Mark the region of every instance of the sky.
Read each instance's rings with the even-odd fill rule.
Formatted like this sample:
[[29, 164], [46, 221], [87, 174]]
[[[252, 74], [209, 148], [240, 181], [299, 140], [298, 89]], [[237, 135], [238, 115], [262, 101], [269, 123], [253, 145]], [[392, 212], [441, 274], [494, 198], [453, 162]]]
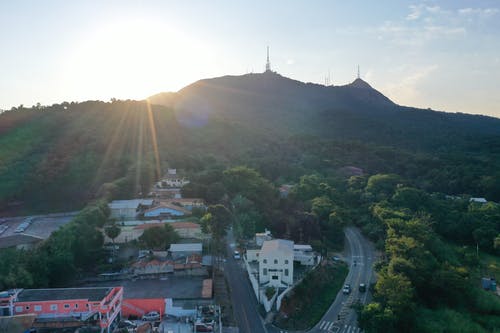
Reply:
[[191, 83], [204, 78], [264, 71], [268, 44], [272, 69], [285, 76], [305, 82], [325, 83], [327, 76], [334, 85], [347, 84], [355, 79], [358, 65], [363, 79], [398, 104], [446, 111], [500, 116], [500, 0], [406, 1], [381, 0], [351, 1], [299, 1], [289, 0], [261, 1], [201, 0], [179, 1], [22, 1], [0, 0], [0, 109], [9, 109], [14, 106], [47, 105], [68, 101], [123, 99], [142, 99], [162, 91], [176, 91]]

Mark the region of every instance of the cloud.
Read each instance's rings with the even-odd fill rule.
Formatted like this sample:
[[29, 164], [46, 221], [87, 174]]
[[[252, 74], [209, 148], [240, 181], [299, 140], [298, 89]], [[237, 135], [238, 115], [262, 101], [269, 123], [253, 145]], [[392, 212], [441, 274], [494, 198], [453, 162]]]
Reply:
[[287, 59], [286, 62], [287, 65], [293, 65], [295, 63], [294, 59]]
[[440, 66], [433, 64], [417, 68], [403, 69], [401, 70], [407, 73], [401, 73], [400, 76], [405, 77], [399, 82], [394, 84], [392, 83], [387, 85], [381, 89], [390, 98], [406, 105], [415, 105], [421, 103], [422, 95], [422, 87], [425, 86], [425, 82]]
[[410, 12], [407, 16], [406, 19], [411, 21], [412, 20], [416, 20], [420, 18], [422, 14], [423, 5], [411, 5], [409, 6]]
[[469, 16], [467, 17], [473, 16], [477, 16], [483, 18], [488, 18], [497, 14], [500, 12], [500, 10], [496, 8], [472, 8], [468, 7], [470, 8], [463, 8], [458, 10], [458, 14], [462, 16]]

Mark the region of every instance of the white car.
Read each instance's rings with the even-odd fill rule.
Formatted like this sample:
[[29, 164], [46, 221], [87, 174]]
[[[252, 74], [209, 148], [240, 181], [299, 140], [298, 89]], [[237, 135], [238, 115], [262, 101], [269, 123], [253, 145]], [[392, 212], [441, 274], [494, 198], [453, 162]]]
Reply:
[[234, 259], [238, 260], [241, 259], [240, 253], [238, 251], [234, 251]]
[[160, 316], [159, 312], [155, 311], [153, 311], [148, 313], [144, 315], [143, 314], [142, 320], [145, 321], [158, 321], [160, 320]]

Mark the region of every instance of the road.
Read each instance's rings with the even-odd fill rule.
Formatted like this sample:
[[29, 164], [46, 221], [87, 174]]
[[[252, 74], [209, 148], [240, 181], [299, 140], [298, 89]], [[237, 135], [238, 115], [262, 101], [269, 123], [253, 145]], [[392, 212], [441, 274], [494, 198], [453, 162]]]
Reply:
[[314, 333], [325, 333], [329, 332], [338, 333], [357, 333], [361, 331], [357, 324], [356, 312], [350, 306], [359, 299], [364, 304], [370, 301], [371, 297], [369, 291], [363, 293], [359, 292], [358, 287], [360, 283], [365, 283], [368, 288], [373, 279], [373, 264], [375, 260], [375, 252], [373, 244], [365, 238], [357, 228], [353, 227], [347, 227], [345, 233], [347, 243], [344, 260], [349, 264], [350, 268], [345, 283], [349, 283], [352, 287], [352, 291], [349, 295], [345, 295], [340, 291], [335, 300], [323, 317], [314, 328], [308, 331]]
[[231, 304], [232, 302], [234, 316], [239, 328], [239, 333], [268, 333], [258, 312], [258, 303], [247, 276], [239, 260], [235, 260], [233, 257], [234, 248], [230, 246], [235, 243], [231, 231], [228, 231], [227, 261], [224, 264], [224, 270], [226, 278], [228, 282], [231, 293]]

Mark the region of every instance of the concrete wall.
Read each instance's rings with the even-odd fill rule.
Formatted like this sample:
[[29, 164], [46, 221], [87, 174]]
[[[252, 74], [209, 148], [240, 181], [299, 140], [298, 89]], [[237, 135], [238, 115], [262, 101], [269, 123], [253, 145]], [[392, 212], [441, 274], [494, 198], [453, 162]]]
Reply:
[[252, 271], [245, 257], [243, 257], [244, 262], [246, 267], [249, 278], [250, 281], [257, 299], [258, 300], [260, 299], [259, 290], [259, 284], [256, 277], [252, 274]]
[[247, 260], [250, 262], [254, 261], [258, 261], [258, 257], [260, 252], [260, 250], [256, 249], [254, 250], [247, 250], [246, 253]]

